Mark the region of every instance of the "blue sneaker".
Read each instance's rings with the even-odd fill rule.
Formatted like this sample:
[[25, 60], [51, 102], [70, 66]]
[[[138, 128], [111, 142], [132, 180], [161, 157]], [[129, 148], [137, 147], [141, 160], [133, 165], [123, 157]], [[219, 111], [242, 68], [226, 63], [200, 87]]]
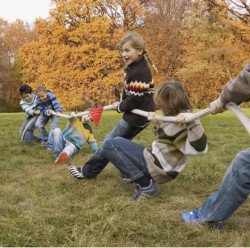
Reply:
[[187, 223], [192, 224], [197, 224], [201, 222], [199, 218], [199, 211], [200, 210], [196, 209], [190, 212], [183, 212], [181, 215], [182, 220]]
[[223, 227], [223, 222], [203, 222], [199, 217], [199, 209], [196, 209], [190, 212], [183, 212], [181, 215], [182, 220], [187, 223], [190, 224], [205, 224], [210, 228], [214, 228], [218, 230], [221, 230]]

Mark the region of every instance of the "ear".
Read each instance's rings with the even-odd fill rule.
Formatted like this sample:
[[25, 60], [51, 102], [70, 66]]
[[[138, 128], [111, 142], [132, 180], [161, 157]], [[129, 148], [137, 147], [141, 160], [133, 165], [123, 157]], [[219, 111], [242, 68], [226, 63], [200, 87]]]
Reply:
[[143, 49], [138, 49], [139, 56], [140, 55], [144, 54], [143, 53]]

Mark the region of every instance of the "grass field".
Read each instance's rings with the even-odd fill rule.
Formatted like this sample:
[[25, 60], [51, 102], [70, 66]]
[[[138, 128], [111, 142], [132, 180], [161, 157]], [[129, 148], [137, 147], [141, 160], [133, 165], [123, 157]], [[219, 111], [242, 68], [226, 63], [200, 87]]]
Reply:
[[[0, 147], [1, 151], [0, 168], [0, 246], [164, 246], [250, 246], [250, 202], [249, 198], [226, 223], [222, 231], [213, 230], [200, 226], [192, 226], [184, 224], [180, 218], [180, 213], [186, 210], [191, 210], [199, 206], [207, 196], [218, 188], [225, 171], [236, 153], [250, 145], [250, 139], [242, 125], [229, 111], [219, 115], [202, 117], [201, 121], [208, 137], [209, 151], [206, 155], [198, 157], [192, 157], [185, 169], [175, 180], [168, 184], [161, 185], [161, 196], [151, 199], [145, 199], [139, 203], [132, 203], [131, 198], [133, 191], [133, 186], [121, 187], [121, 179], [117, 170], [110, 164], [97, 179], [86, 181], [75, 180], [68, 174], [68, 165], [55, 166], [53, 154], [47, 151], [37, 144], [26, 146], [22, 144], [18, 135], [18, 131], [24, 119], [24, 113], [10, 114], [0, 114]], [[93, 127], [95, 136], [99, 143], [121, 117], [121, 115], [111, 112], [104, 112], [98, 128]], [[92, 154], [87, 146], [70, 160], [69, 163], [79, 165], [84, 163]], [[151, 125], [134, 140], [149, 147], [153, 138]], [[59, 127], [64, 128], [67, 120], [61, 118]], [[249, 117], [250, 110], [245, 110]]]

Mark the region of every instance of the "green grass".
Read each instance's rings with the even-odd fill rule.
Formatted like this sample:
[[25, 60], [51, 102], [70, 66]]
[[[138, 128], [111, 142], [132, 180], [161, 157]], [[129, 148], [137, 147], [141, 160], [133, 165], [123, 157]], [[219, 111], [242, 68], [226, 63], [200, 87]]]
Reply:
[[[164, 246], [250, 246], [250, 234], [249, 230], [250, 222], [250, 200], [246, 201], [225, 224], [223, 231], [211, 230], [205, 227], [185, 225], [180, 218], [180, 213], [186, 210], [191, 210], [199, 206], [207, 196], [218, 188], [226, 169], [236, 153], [250, 145], [250, 139], [242, 125], [229, 111], [215, 116], [206, 116], [201, 119], [209, 141], [209, 152], [203, 156], [192, 157], [185, 169], [175, 180], [168, 184], [161, 185], [161, 196], [151, 199], [146, 199], [136, 204], [131, 202], [132, 186], [124, 187], [120, 185], [121, 179], [117, 170], [110, 164], [96, 179], [87, 181], [74, 180], [69, 174], [67, 169], [68, 165], [60, 166], [55, 166], [52, 152], [47, 152], [37, 144], [26, 146], [22, 144], [18, 135], [18, 131], [24, 118], [23, 113], [9, 114], [0, 114], [0, 147], [1, 151], [0, 168], [0, 246]], [[105, 111], [98, 128], [93, 127], [95, 136], [99, 143], [121, 117], [121, 115]], [[149, 146], [153, 138], [152, 126], [150, 126], [135, 138], [136, 142]], [[87, 146], [68, 162], [79, 165], [84, 163], [92, 154]], [[61, 118], [59, 125], [62, 129], [66, 124], [66, 120]], [[250, 115], [250, 110], [245, 111]]]

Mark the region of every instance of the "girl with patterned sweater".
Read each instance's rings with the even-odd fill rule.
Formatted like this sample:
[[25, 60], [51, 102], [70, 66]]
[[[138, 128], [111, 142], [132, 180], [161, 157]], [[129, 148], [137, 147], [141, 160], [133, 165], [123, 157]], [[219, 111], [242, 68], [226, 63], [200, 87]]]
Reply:
[[[148, 56], [144, 40], [138, 33], [130, 32], [121, 40], [120, 45], [121, 52], [125, 63], [125, 87], [123, 92], [122, 99], [119, 103], [113, 103], [114, 107], [116, 107], [118, 112], [123, 113], [123, 117], [109, 134], [105, 137], [104, 141], [116, 137], [122, 137], [131, 140], [138, 134], [147, 127], [149, 123], [148, 119], [132, 113], [130, 111], [134, 109], [140, 109], [146, 111], [155, 111], [155, 106], [153, 98], [154, 87], [150, 67], [148, 63], [151, 63], [153, 68], [154, 66]], [[92, 166], [98, 165], [104, 168], [108, 164], [109, 160], [101, 156], [98, 156], [96, 152], [86, 163], [87, 165]], [[123, 174], [124, 179], [129, 175]]]
[[[175, 178], [184, 168], [187, 162], [188, 155], [197, 155], [207, 153], [207, 139], [200, 122], [198, 119], [187, 124], [181, 126], [177, 123], [164, 122], [160, 124], [155, 118], [155, 113], [151, 111], [148, 115], [148, 119], [156, 124], [155, 132], [156, 139], [153, 141], [151, 149], [147, 149], [142, 146], [122, 137], [116, 137], [105, 141], [97, 151], [96, 155], [105, 159], [113, 163], [116, 168], [133, 180], [135, 187], [135, 191], [133, 195], [133, 200], [137, 201], [144, 197], [149, 197], [157, 195], [160, 190], [156, 183], [165, 183]], [[183, 112], [191, 112], [191, 106], [184, 89], [180, 83], [176, 82], [166, 82], [157, 87], [154, 98], [156, 104], [165, 115], [176, 116], [180, 123], [187, 116], [179, 113]], [[106, 167], [99, 164], [88, 165], [88, 163], [83, 166], [78, 168], [74, 166], [69, 169], [71, 174], [78, 179], [86, 179], [95, 177]]]

